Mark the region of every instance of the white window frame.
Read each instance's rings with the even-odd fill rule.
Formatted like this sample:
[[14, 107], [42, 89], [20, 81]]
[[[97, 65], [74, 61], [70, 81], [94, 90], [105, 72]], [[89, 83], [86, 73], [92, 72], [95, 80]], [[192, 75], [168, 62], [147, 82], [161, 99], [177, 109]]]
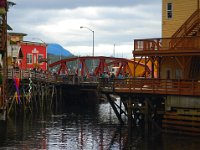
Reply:
[[[173, 7], [172, 2], [168, 2], [167, 5], [167, 10], [166, 8], [167, 12], [167, 19], [172, 19], [173, 17]], [[170, 7], [171, 4], [171, 9]], [[169, 10], [169, 8], [170, 8], [170, 9]]]
[[26, 56], [26, 60], [27, 64], [33, 64], [33, 54], [31, 53], [27, 53]]

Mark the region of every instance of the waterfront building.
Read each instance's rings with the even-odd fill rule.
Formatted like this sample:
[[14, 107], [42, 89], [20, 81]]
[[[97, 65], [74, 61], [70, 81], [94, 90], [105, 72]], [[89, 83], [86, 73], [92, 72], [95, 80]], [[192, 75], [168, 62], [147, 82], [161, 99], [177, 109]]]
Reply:
[[[140, 39], [136, 39], [134, 42], [134, 50], [133, 52], [134, 60], [144, 60], [145, 65], [151, 61], [151, 76], [145, 76], [146, 79], [150, 78], [155, 80], [148, 80], [151, 81], [158, 81], [161, 83], [152, 82], [153, 86], [153, 89], [157, 89], [157, 91], [152, 90], [152, 91], [148, 93], [160, 94], [164, 92], [160, 90], [165, 90], [165, 111], [164, 113], [163, 128], [172, 129], [173, 131], [180, 130], [184, 130], [185, 133], [192, 132], [196, 132], [195, 134], [200, 133], [199, 127], [200, 107], [200, 103], [199, 99], [200, 93], [199, 83], [200, 77], [200, 39], [199, 35], [200, 31], [200, 17], [199, 0], [162, 0], [162, 38]], [[157, 73], [156, 77], [154, 74], [156, 69]], [[195, 124], [191, 123], [195, 121]], [[161, 88], [156, 88], [159, 86]]]
[[47, 45], [43, 43], [34, 42], [28, 41], [24, 41], [23, 39], [26, 34], [22, 33], [9, 33], [8, 36], [8, 65], [10, 68], [15, 67], [17, 67], [24, 70], [27, 69], [33, 69], [35, 68], [43, 70], [47, 70], [47, 62], [46, 64], [47, 56]]
[[195, 11], [199, 9], [199, 0], [163, 0], [162, 7], [162, 36], [163, 38], [172, 37], [175, 32], [179, 30], [179, 29], [184, 23]]
[[42, 43], [30, 42], [26, 42], [24, 41], [20, 43], [21, 49], [21, 50], [23, 57], [20, 61], [19, 64], [19, 68], [22, 69], [34, 69], [34, 68], [43, 70], [44, 71], [48, 70], [47, 69], [47, 62], [46, 64], [47, 58], [47, 53], [46, 44]]

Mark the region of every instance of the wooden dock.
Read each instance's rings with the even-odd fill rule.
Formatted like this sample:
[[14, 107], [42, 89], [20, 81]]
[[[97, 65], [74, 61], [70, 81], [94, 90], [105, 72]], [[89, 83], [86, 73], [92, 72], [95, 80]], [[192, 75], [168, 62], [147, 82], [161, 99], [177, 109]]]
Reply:
[[[131, 126], [137, 125], [137, 118], [131, 116], [136, 116], [143, 114], [143, 119], [145, 123], [145, 129], [149, 129], [153, 126], [160, 131], [191, 135], [200, 135], [200, 110], [199, 105], [193, 106], [192, 104], [188, 105], [189, 102], [195, 103], [196, 101], [190, 98], [197, 98], [200, 94], [200, 82], [196, 80], [172, 80], [144, 78], [128, 78], [124, 79], [116, 79], [112, 81], [101, 79], [99, 81], [99, 90], [107, 95], [108, 98], [110, 94], [115, 94], [119, 95], [129, 117], [130, 122]], [[172, 103], [169, 100], [167, 104], [166, 98], [169, 96], [176, 96], [178, 100], [183, 97], [189, 99], [185, 103], [177, 101]], [[121, 113], [121, 107], [115, 104], [113, 109], [118, 110], [116, 113], [119, 119], [122, 120]], [[170, 107], [168, 111], [168, 108], [168, 104]]]
[[[24, 113], [28, 113], [37, 112], [49, 109], [56, 109], [57, 111], [58, 107], [62, 102], [62, 98], [63, 86], [77, 86], [84, 90], [93, 90], [97, 89], [98, 84], [96, 78], [92, 78], [87, 79], [82, 77], [78, 77], [74, 75], [68, 76], [63, 76], [52, 74], [48, 72], [42, 72], [31, 70], [27, 70], [9, 69], [8, 72], [7, 84], [5, 86], [7, 92], [6, 95], [6, 101], [3, 101], [3, 94], [1, 90], [0, 95], [0, 110], [3, 112], [7, 111], [7, 115], [17, 114], [19, 111]], [[2, 90], [2, 84], [0, 87]]]

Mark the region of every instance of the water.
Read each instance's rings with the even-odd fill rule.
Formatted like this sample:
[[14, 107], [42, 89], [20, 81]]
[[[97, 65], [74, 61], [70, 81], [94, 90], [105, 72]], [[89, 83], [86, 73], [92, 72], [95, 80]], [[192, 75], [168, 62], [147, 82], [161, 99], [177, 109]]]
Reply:
[[50, 112], [43, 114], [37, 115], [37, 114], [24, 117], [9, 118], [6, 124], [4, 122], [0, 122], [0, 150], [46, 150], [44, 149], [53, 150], [120, 150], [124, 149], [141, 150], [196, 150], [200, 149], [200, 141], [198, 137], [194, 137], [182, 136], [171, 134], [158, 134], [148, 137], [144, 137], [140, 132], [134, 131], [131, 144], [127, 143], [128, 139], [127, 126], [121, 127], [116, 117], [109, 104], [105, 103], [91, 107], [75, 106], [71, 106], [65, 109], [64, 113], [57, 113], [57, 114]]

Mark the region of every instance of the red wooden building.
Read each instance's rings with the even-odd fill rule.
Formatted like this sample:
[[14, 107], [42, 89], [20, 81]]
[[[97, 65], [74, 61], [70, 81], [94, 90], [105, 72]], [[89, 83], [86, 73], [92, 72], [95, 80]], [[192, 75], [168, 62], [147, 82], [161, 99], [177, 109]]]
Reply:
[[[35, 68], [43, 70], [47, 70], [47, 61], [46, 63], [47, 57], [47, 53], [46, 44], [42, 43], [30, 42], [21, 41], [23, 42], [20, 42], [20, 50], [19, 54], [18, 65], [20, 69], [33, 69]], [[20, 55], [22, 55], [21, 58], [23, 59], [20, 59]]]

